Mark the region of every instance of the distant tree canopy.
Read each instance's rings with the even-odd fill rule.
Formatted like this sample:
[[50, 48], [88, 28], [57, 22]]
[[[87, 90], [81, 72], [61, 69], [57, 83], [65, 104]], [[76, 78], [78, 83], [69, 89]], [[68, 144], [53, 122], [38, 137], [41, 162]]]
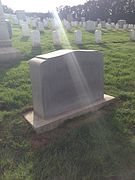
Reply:
[[4, 13], [11, 14], [15, 13], [14, 12], [13, 10], [6, 5], [3, 5], [3, 9]]
[[26, 15], [32, 17], [40, 17], [41, 19], [46, 18], [51, 18], [52, 17], [52, 13], [48, 12], [47, 13], [43, 13], [31, 12], [27, 12]]
[[90, 0], [86, 1], [83, 5], [73, 6], [74, 7], [66, 6], [62, 6], [57, 9], [58, 12], [60, 17], [63, 19], [63, 18], [67, 19], [67, 15], [70, 14], [72, 15], [73, 19], [77, 20], [81, 20], [81, 17], [85, 17], [86, 20], [97, 20], [97, 18], [100, 18], [102, 20], [106, 20], [109, 18], [110, 18], [115, 22], [120, 19], [124, 19], [129, 23], [135, 23], [135, 0]]

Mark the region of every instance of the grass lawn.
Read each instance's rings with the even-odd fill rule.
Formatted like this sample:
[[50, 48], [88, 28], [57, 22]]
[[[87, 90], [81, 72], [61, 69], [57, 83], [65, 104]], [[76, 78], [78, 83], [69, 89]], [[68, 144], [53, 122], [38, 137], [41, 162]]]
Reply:
[[[50, 29], [46, 30], [44, 34], [41, 35], [41, 43], [42, 47], [36, 51], [31, 49], [31, 43], [30, 39], [21, 39], [21, 30], [17, 27], [13, 27], [13, 46], [17, 48], [25, 54], [25, 59], [16, 64], [7, 66], [0, 66], [0, 151], [0, 172], [2, 180], [77, 180], [135, 180], [135, 91], [135, 42], [129, 41], [129, 32], [119, 30], [103, 31], [103, 43], [99, 45], [95, 44], [93, 34], [83, 30], [83, 46], [78, 47], [74, 43], [74, 34], [65, 32], [69, 41], [65, 41], [63, 32], [62, 47], [54, 47], [52, 41], [52, 34]], [[102, 109], [94, 122], [95, 115], [94, 113], [90, 113], [75, 119], [76, 124], [73, 129], [72, 124], [66, 123], [58, 129], [49, 134], [36, 135], [32, 128], [23, 118], [21, 113], [26, 108], [32, 106], [32, 101], [31, 84], [29, 74], [28, 60], [38, 54], [50, 52], [60, 48], [87, 49], [94, 49], [102, 51], [104, 54], [104, 73], [105, 93], [119, 98], [118, 102], [114, 104]], [[85, 122], [78, 126], [77, 121]], [[54, 138], [55, 134], [57, 138]]]

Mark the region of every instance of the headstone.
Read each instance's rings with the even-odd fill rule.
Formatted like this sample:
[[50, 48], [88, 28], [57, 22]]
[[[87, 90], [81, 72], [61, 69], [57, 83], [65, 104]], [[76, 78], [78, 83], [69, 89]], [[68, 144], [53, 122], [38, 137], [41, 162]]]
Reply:
[[47, 19], [43, 19], [44, 28], [47, 28], [48, 26], [48, 20]]
[[128, 27], [128, 25], [126, 24], [123, 25], [123, 30], [126, 30]]
[[83, 25], [83, 28], [86, 28], [86, 22], [84, 21], [82, 25]]
[[98, 29], [102, 29], [102, 26], [100, 22], [97, 26]]
[[105, 21], [101, 21], [102, 28], [105, 28], [106, 22]]
[[32, 82], [32, 88], [34, 116], [29, 122], [34, 126], [37, 132], [41, 132], [50, 130], [55, 128], [59, 126], [63, 122], [68, 119], [75, 117], [90, 111], [93, 107], [93, 110], [98, 108], [105, 103], [104, 96], [103, 58], [102, 53], [94, 50], [61, 50], [54, 52], [36, 57], [29, 61], [31, 82]]
[[16, 25], [20, 24], [19, 23], [18, 19], [16, 15], [12, 15], [12, 23]]
[[107, 30], [111, 30], [111, 24], [107, 23], [106, 24], [105, 26]]
[[84, 22], [85, 22], [85, 17], [81, 17], [81, 21]]
[[115, 28], [117, 31], [119, 28], [119, 24], [117, 22]]
[[26, 21], [26, 14], [24, 10], [17, 10], [16, 13], [18, 19], [21, 20]]
[[107, 21], [108, 24], [111, 24], [111, 18], [108, 18]]
[[126, 20], [118, 20], [119, 28], [123, 28], [123, 25], [126, 24]]
[[82, 26], [82, 22], [80, 20], [79, 25], [80, 26]]
[[128, 29], [133, 29], [134, 28], [133, 24], [129, 24], [128, 27]]
[[51, 20], [52, 28], [54, 30], [55, 30], [59, 28], [59, 23], [57, 19], [56, 18]]
[[74, 21], [74, 26], [77, 27], [78, 25], [78, 21]]
[[100, 24], [101, 23], [101, 19], [99, 18], [97, 18], [97, 23]]
[[93, 21], [87, 21], [86, 24], [86, 29], [87, 31], [94, 32], [96, 28], [95, 22]]
[[115, 28], [115, 23], [113, 21], [111, 24], [112, 29], [113, 28]]
[[135, 30], [131, 29], [130, 32], [130, 40], [135, 40]]
[[97, 44], [102, 42], [102, 34], [101, 29], [100, 31], [99, 29], [95, 31], [95, 41]]
[[78, 21], [71, 21], [71, 26], [76, 27], [78, 26]]
[[74, 33], [75, 37], [75, 42], [77, 45], [81, 45], [82, 43], [82, 32], [80, 30], [76, 30]]
[[29, 27], [27, 23], [28, 22], [23, 22], [22, 27], [21, 25], [22, 29], [22, 36], [25, 37], [29, 37], [30, 35]]
[[68, 21], [65, 23], [65, 27], [68, 32], [71, 32], [72, 27], [71, 26], [69, 22]]
[[40, 32], [44, 32], [44, 26], [43, 22], [39, 21], [38, 24], [38, 29]]
[[41, 44], [40, 40], [41, 42], [40, 37], [40, 32], [37, 30], [32, 30], [31, 32], [32, 46], [32, 47], [37, 48], [35, 47], [40, 47], [41, 45]]
[[71, 13], [69, 14], [67, 14], [67, 19], [69, 22], [73, 21], [73, 18]]
[[23, 57], [22, 56], [18, 50], [12, 47], [12, 42], [11, 42], [8, 29], [7, 24], [5, 21], [4, 12], [3, 14], [3, 9], [2, 5], [1, 0], [0, 1], [0, 64], [1, 62], [4, 63], [11, 61], [10, 62], [15, 60], [19, 60]]
[[26, 21], [20, 20], [19, 21], [19, 25], [21, 29], [23, 25], [23, 24], [27, 22]]
[[55, 45], [59, 45], [57, 46], [61, 45], [61, 35], [59, 31], [57, 30], [55, 31], [53, 31], [53, 44]]
[[12, 38], [12, 28], [11, 24], [9, 20], [5, 20], [5, 21], [7, 24], [8, 31], [10, 39]]
[[71, 21], [71, 26], [74, 26], [74, 21]]
[[37, 23], [36, 19], [32, 19], [31, 21], [32, 25], [32, 28], [36, 29], [37, 27]]

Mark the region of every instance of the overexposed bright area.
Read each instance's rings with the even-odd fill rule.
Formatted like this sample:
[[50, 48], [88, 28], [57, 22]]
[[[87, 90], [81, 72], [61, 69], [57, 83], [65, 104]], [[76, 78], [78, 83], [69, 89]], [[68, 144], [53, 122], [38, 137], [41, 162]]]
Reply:
[[68, 5], [72, 6], [82, 4], [86, 2], [86, 0], [1, 0], [2, 2], [2, 4], [6, 5], [14, 10], [24, 10], [28, 12], [47, 12], [48, 10], [50, 11], [56, 7], [58, 7], [62, 5], [64, 5], [62, 6]]

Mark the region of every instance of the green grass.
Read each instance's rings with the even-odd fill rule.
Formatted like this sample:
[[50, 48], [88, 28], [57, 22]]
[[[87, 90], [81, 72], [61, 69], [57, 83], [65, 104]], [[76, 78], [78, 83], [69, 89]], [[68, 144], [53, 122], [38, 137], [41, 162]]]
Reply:
[[[106, 114], [100, 117], [95, 121], [91, 121], [93, 114], [89, 113], [85, 115], [75, 119], [75, 122], [81, 121], [88, 122], [72, 128], [67, 123], [54, 132], [54, 136], [57, 135], [57, 138], [44, 135], [37, 136], [30, 125], [24, 120], [21, 113], [26, 108], [32, 106], [32, 101], [31, 84], [29, 74], [28, 60], [38, 54], [51, 52], [61, 47], [54, 47], [52, 41], [52, 34], [50, 29], [46, 30], [44, 34], [41, 35], [41, 39], [42, 48], [35, 51], [31, 49], [31, 43], [30, 39], [21, 39], [21, 30], [17, 27], [13, 27], [13, 46], [17, 48], [25, 54], [25, 58], [19, 63], [13, 65], [0, 67], [0, 144], [1, 150], [0, 167], [1, 179], [8, 180], [19, 180], [23, 179], [30, 180], [102, 180], [113, 180], [117, 179], [124, 180], [135, 180], [135, 115], [135, 42], [129, 41], [129, 32], [125, 31], [103, 31], [103, 43], [99, 45], [95, 44], [93, 34], [85, 31], [81, 28], [80, 28], [83, 32], [83, 46], [79, 47], [74, 44], [74, 38], [73, 33], [66, 33], [66, 34], [70, 42], [66, 42], [63, 33], [62, 48], [85, 49], [94, 49], [102, 51], [104, 54], [104, 73], [105, 93], [114, 96], [119, 97], [119, 103], [107, 107], [101, 110]], [[40, 145], [37, 149], [33, 144], [38, 141]], [[47, 144], [41, 141], [50, 141]], [[60, 131], [62, 134], [58, 135]]]

